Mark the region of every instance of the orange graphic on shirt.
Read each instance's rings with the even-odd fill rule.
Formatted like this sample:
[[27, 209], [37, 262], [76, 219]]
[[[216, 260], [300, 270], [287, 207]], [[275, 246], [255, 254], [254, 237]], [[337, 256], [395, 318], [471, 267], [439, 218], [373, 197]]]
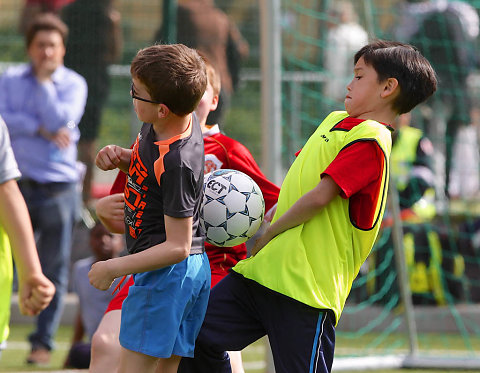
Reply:
[[140, 227], [142, 223], [142, 218], [146, 203], [144, 200], [148, 187], [144, 183], [148, 174], [147, 170], [139, 156], [138, 149], [138, 138], [132, 150], [132, 154], [125, 191], [125, 204], [127, 209], [133, 213], [133, 216], [126, 216], [126, 222], [129, 227], [129, 235], [136, 239], [141, 231]]
[[[128, 174], [127, 182], [125, 188], [125, 201], [126, 211], [130, 211], [132, 214], [126, 214], [125, 221], [129, 228], [129, 232], [130, 236], [136, 239], [142, 230], [140, 227], [143, 221], [142, 216], [147, 205], [145, 201], [146, 195], [148, 188], [144, 183], [148, 175], [148, 171], [141, 159], [139, 153], [139, 143], [142, 135], [138, 135], [132, 150], [132, 154]], [[164, 157], [169, 152], [171, 144], [180, 139], [187, 137], [192, 132], [192, 116], [186, 129], [184, 132], [165, 141], [155, 141], [154, 144], [158, 146], [159, 155], [158, 159], [154, 162], [154, 172], [158, 185], [160, 185], [161, 176], [165, 170], [164, 165]]]

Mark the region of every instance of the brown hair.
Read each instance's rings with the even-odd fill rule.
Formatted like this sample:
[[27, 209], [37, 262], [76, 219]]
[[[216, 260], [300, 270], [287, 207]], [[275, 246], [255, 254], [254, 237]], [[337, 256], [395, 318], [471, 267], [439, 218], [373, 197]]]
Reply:
[[184, 116], [194, 111], [206, 89], [207, 83], [207, 75], [204, 61], [195, 50], [187, 47], [181, 44], [174, 44], [170, 45], [154, 45], [140, 50], [135, 57], [132, 62], [130, 71], [132, 76], [140, 80], [146, 87], [152, 99], [165, 105], [175, 114], [179, 116]]
[[217, 70], [216, 69], [210, 62], [208, 59], [202, 56], [204, 60], [205, 63], [208, 80], [208, 82], [211, 86], [213, 90], [214, 95], [218, 95], [220, 94], [221, 86], [221, 80]]
[[64, 45], [66, 45], [68, 34], [68, 28], [64, 22], [58, 17], [52, 13], [41, 13], [36, 16], [32, 21], [28, 23], [27, 30], [25, 34], [26, 44], [27, 48], [30, 46], [38, 31], [57, 31], [61, 35]]

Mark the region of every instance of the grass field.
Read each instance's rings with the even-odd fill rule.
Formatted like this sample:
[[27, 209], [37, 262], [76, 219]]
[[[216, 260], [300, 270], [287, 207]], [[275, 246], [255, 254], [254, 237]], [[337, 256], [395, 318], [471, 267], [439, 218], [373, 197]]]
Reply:
[[[73, 329], [69, 326], [61, 326], [56, 337], [56, 349], [52, 355], [52, 359], [51, 364], [47, 367], [33, 367], [26, 364], [25, 361], [28, 351], [29, 346], [26, 340], [28, 334], [31, 330], [31, 325], [12, 325], [8, 348], [3, 351], [0, 361], [0, 372], [50, 372], [57, 371], [62, 369], [64, 360], [67, 353]], [[246, 373], [266, 373], [265, 342], [263, 339], [246, 348], [243, 352], [244, 365]], [[337, 341], [337, 350], [351, 349], [366, 344], [363, 344], [373, 337], [369, 336], [363, 341], [347, 339], [340, 337]], [[408, 370], [408, 373], [430, 372], [431, 373], [444, 373], [448, 370]], [[398, 370], [379, 370], [374, 372], [383, 373], [402, 373], [406, 370]], [[434, 341], [438, 340], [438, 336], [430, 335], [429, 338], [434, 345]], [[354, 370], [358, 373], [365, 373], [371, 370]], [[454, 346], [456, 342], [453, 338], [450, 345]], [[480, 347], [475, 344], [475, 348]]]
[[[33, 367], [25, 363], [26, 357], [29, 352], [29, 345], [27, 342], [27, 336], [31, 331], [32, 326], [22, 324], [20, 325], [12, 325], [9, 339], [7, 349], [3, 351], [0, 360], [0, 372], [48, 372], [61, 370], [69, 347], [72, 334], [72, 327], [68, 326], [61, 326], [56, 337], [56, 349], [52, 355], [51, 364], [47, 367]], [[261, 373], [265, 372], [265, 352], [264, 341], [261, 340], [247, 348], [244, 353], [244, 357], [246, 373]]]

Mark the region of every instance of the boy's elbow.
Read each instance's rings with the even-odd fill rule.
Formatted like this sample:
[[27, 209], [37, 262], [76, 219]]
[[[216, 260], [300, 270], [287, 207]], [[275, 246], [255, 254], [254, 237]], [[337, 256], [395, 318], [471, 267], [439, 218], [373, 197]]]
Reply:
[[323, 208], [327, 205], [329, 201], [323, 193], [318, 193], [318, 192], [313, 194], [311, 200], [309, 201], [312, 208], [316, 210], [319, 210]]
[[191, 245], [187, 243], [183, 243], [185, 244], [177, 245], [177, 246], [175, 253], [176, 260], [178, 263], [186, 259], [190, 254], [190, 247]]

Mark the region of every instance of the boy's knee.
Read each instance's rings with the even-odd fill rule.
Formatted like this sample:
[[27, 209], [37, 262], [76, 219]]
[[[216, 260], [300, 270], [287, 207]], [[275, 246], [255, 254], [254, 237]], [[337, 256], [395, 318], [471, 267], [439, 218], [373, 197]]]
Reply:
[[120, 345], [118, 339], [118, 335], [116, 339], [112, 334], [103, 332], [99, 330], [97, 330], [92, 337], [91, 344], [92, 351], [92, 355], [101, 354], [106, 354], [111, 355], [115, 351], [120, 352]]

